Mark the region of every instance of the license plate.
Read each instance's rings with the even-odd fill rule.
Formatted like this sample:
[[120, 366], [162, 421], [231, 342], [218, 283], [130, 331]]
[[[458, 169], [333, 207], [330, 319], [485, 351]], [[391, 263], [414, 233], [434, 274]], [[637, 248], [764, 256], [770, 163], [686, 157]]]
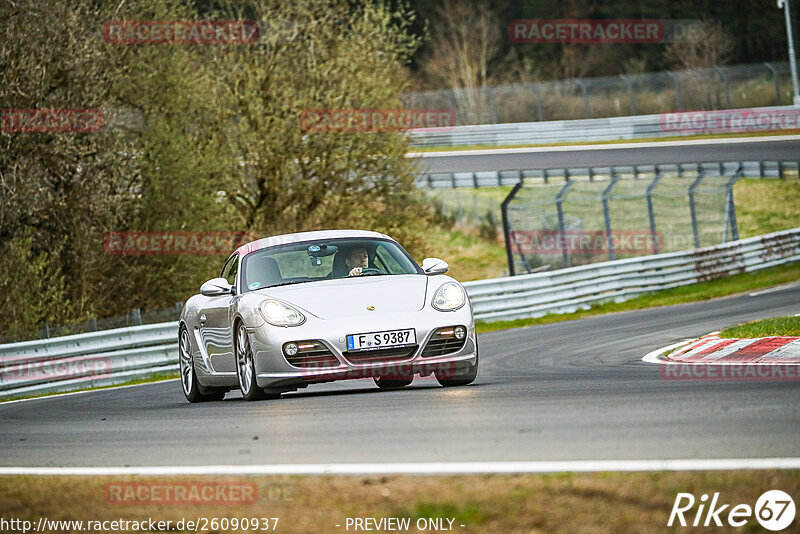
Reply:
[[404, 329], [402, 330], [392, 330], [386, 331], [347, 335], [347, 343], [348, 351], [360, 351], [394, 347], [416, 344], [415, 329]]

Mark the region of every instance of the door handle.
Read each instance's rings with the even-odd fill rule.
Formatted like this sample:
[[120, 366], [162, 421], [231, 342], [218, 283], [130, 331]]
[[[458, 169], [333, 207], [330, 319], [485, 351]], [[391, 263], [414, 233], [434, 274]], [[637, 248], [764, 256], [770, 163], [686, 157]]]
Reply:
[[199, 318], [200, 325], [203, 326], [205, 323], [207, 318], [205, 314], [201, 314]]

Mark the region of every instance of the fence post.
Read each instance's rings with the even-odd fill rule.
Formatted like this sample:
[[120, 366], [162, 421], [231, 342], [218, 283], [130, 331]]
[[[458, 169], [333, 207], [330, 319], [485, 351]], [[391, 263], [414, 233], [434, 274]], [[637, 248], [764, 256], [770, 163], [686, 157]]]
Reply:
[[511, 191], [506, 197], [501, 204], [501, 214], [504, 236], [506, 247], [507, 260], [509, 269], [509, 276], [516, 276], [512, 250], [511, 235], [510, 225], [508, 215], [508, 205], [515, 197], [517, 193], [522, 186], [522, 179], [513, 187]]
[[674, 82], [674, 86], [676, 95], [676, 110], [682, 110], [683, 108], [680, 81], [678, 77], [675, 73], [671, 71], [667, 71], [666, 74], [672, 78]]
[[631, 115], [636, 115], [637, 113], [635, 101], [635, 96], [634, 92], [633, 85], [628, 76], [624, 75], [620, 75], [620, 77], [626, 84], [628, 89], [629, 97], [629, 107]]
[[456, 123], [458, 122], [457, 115], [457, 104], [455, 99], [455, 95], [453, 90], [443, 90], [442, 92], [446, 94], [446, 97], [453, 111], [453, 113], [456, 117]]
[[40, 338], [42, 339], [46, 339], [50, 337], [49, 334], [49, 326], [47, 322], [46, 321], [41, 324], [40, 331]]
[[584, 81], [578, 78], [574, 80], [578, 84], [582, 91], [584, 100], [585, 115], [587, 119], [592, 119], [591, 113], [591, 109], [589, 101], [587, 87]]
[[729, 79], [726, 72], [720, 66], [715, 66], [714, 69], [720, 76], [724, 82], [726, 99], [727, 107], [730, 108], [732, 104], [731, 103], [730, 87], [729, 83]]
[[97, 331], [97, 319], [95, 316], [91, 316], [88, 322], [88, 327], [89, 331]]
[[531, 87], [534, 94], [534, 100], [536, 105], [537, 113], [537, 121], [543, 121], [543, 110], [540, 93], [538, 86], [535, 82], [527, 84]]
[[602, 200], [605, 224], [606, 232], [606, 236], [609, 253], [609, 260], [615, 260], [616, 258], [613, 243], [611, 226], [610, 213], [608, 202], [608, 198], [612, 190], [620, 178], [616, 173], [616, 172], [612, 167], [611, 172], [611, 179], [609, 184], [602, 193]]
[[657, 228], [655, 219], [654, 208], [652, 197], [653, 192], [658, 183], [662, 179], [663, 173], [657, 165], [654, 179], [648, 186], [646, 190], [646, 194], [648, 209], [648, 213], [651, 236], [654, 253], [657, 254], [660, 252], [658, 242]]
[[[563, 240], [565, 232], [564, 216], [563, 211], [563, 200], [570, 187], [575, 183], [572, 181], [567, 181], [558, 194], [556, 198], [557, 216], [558, 216], [559, 234]], [[569, 254], [564, 240], [564, 247], [562, 247], [562, 258], [564, 263], [564, 267], [569, 267], [570, 265]]]
[[497, 124], [499, 119], [498, 118], [498, 112], [497, 105], [494, 93], [494, 88], [490, 86], [486, 86], [485, 88], [488, 100], [489, 100], [491, 112], [492, 112], [493, 124]]
[[730, 222], [732, 240], [736, 242], [739, 238], [738, 229], [738, 225], [736, 217], [734, 200], [733, 195], [733, 186], [741, 177], [743, 173], [743, 167], [740, 163], [740, 166], [726, 185], [726, 207], [725, 226], [723, 236], [723, 243], [727, 242], [727, 236], [728, 226]]
[[141, 314], [141, 310], [138, 308], [132, 310], [131, 314], [132, 324], [136, 326], [141, 325], [142, 323]]
[[690, 186], [688, 192], [690, 203], [690, 208], [695, 248], [700, 248], [700, 242], [699, 231], [696, 213], [695, 201], [694, 194], [695, 190], [705, 176], [705, 172], [701, 167], [698, 171], [698, 176]]
[[777, 69], [769, 63], [765, 61], [764, 65], [769, 69], [772, 74], [776, 101], [776, 105], [780, 106], [781, 104], [780, 88], [779, 84], [779, 80], [778, 76]]

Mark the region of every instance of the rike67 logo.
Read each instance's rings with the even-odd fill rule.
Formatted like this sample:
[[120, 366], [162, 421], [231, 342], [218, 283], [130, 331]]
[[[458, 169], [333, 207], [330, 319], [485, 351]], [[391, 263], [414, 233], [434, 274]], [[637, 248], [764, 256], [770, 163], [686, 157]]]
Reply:
[[674, 502], [667, 526], [722, 527], [725, 523], [732, 527], [741, 527], [746, 525], [754, 518], [765, 529], [772, 531], [780, 531], [785, 529], [793, 523], [796, 513], [796, 506], [791, 496], [780, 490], [770, 490], [762, 494], [757, 500], [753, 508], [748, 504], [738, 504], [734, 506], [723, 502], [719, 492], [715, 492], [709, 501], [709, 494], [703, 494], [698, 500], [692, 493], [678, 493]]

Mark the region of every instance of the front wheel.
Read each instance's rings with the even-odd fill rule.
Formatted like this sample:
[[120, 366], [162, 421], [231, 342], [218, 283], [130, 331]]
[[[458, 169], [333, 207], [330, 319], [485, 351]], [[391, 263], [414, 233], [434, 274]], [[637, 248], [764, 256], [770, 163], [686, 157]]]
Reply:
[[253, 357], [250, 343], [246, 328], [244, 324], [240, 324], [237, 333], [236, 349], [237, 365], [237, 375], [241, 392], [244, 399], [248, 401], [259, 400], [267, 398], [276, 398], [281, 395], [267, 395], [257, 384]]
[[179, 356], [180, 376], [183, 392], [188, 401], [192, 403], [211, 401], [218, 401], [224, 399], [225, 391], [222, 391], [204, 388], [199, 384], [193, 362], [193, 357], [187, 328], [182, 326], [179, 336]]
[[464, 386], [470, 384], [476, 379], [478, 368], [478, 357], [476, 353], [475, 363], [462, 367], [456, 367], [454, 371], [448, 370], [438, 370], [434, 372], [436, 378], [441, 386], [446, 387]]

